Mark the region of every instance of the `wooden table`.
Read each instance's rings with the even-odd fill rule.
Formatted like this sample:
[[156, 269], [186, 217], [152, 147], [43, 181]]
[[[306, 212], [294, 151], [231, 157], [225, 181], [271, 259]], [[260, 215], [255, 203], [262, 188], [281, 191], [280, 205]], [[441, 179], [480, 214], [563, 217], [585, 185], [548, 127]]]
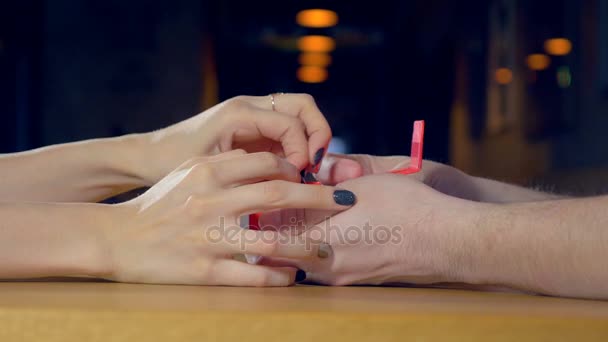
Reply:
[[0, 283], [0, 341], [102, 341], [106, 342], [119, 341], [301, 341], [314, 342], [323, 340], [372, 341], [484, 341], [488, 340], [511, 341], [608, 341], [608, 302], [564, 299], [514, 294], [432, 289], [365, 287], [334, 287], [300, 286], [288, 288], [246, 288], [137, 285], [95, 282], [48, 282], [12, 283]]

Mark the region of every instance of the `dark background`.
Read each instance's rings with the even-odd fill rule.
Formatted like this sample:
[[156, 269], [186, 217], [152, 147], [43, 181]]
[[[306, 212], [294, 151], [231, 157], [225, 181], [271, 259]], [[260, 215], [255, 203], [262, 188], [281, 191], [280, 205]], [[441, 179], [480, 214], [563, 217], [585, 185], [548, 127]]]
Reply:
[[[425, 158], [452, 164], [472, 174], [514, 182], [548, 186], [561, 191], [592, 194], [602, 192], [608, 183], [608, 5], [605, 1], [537, 0], [449, 1], [445, 0], [375, 1], [207, 1], [85, 0], [0, 1], [0, 153], [15, 152], [57, 143], [157, 129], [200, 112], [215, 103], [237, 95], [265, 95], [277, 91], [311, 93], [350, 153], [408, 154], [412, 120], [426, 119]], [[311, 33], [332, 36], [337, 44], [327, 81], [315, 85], [297, 81], [298, 53], [295, 42], [298, 37]], [[565, 56], [552, 56], [548, 69], [533, 73], [526, 65], [526, 55], [543, 52], [543, 41], [558, 37], [570, 39], [574, 49]], [[325, 29], [306, 29], [295, 23], [297, 11], [310, 8], [332, 9], [340, 16], [338, 26]], [[512, 70], [512, 80], [506, 85], [497, 84], [494, 74], [499, 67]], [[560, 85], [557, 81], [557, 72], [567, 70], [572, 82]]]

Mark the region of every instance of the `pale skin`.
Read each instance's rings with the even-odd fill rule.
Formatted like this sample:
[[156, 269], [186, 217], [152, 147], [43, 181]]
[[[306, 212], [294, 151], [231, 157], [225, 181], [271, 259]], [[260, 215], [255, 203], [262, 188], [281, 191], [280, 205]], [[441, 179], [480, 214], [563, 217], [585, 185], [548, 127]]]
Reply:
[[[477, 288], [495, 286], [548, 295], [583, 298], [608, 299], [608, 220], [605, 209], [608, 204], [608, 196], [585, 198], [567, 198], [467, 175], [451, 167], [428, 161], [424, 161], [422, 173], [410, 176], [386, 174], [389, 170], [405, 165], [408, 159], [404, 157], [327, 156], [319, 177], [325, 184], [336, 184], [358, 194], [358, 202], [352, 209], [335, 215], [325, 222], [325, 217], [335, 213], [324, 211], [303, 211], [283, 210], [279, 220], [275, 213], [266, 214], [261, 223], [270, 225], [296, 218], [309, 227], [302, 234], [307, 238], [323, 240], [331, 245], [330, 256], [326, 259], [294, 261], [280, 258], [265, 258], [262, 263], [268, 265], [291, 265], [306, 270], [308, 280], [331, 285], [402, 283], [421, 284], [467, 284]], [[367, 221], [374, 230], [381, 226], [401, 228], [391, 237], [397, 237], [390, 242], [376, 240], [369, 244], [364, 239], [345, 241], [345, 230], [352, 226], [364, 227]]]
[[[318, 244], [278, 244], [278, 233], [242, 230], [237, 226], [239, 217], [258, 211], [282, 208], [312, 208], [341, 211], [350, 206], [336, 203], [333, 186], [310, 187], [300, 183], [299, 170], [313, 163], [318, 150], [327, 146], [331, 135], [328, 124], [309, 95], [285, 94], [276, 99], [276, 111], [272, 111], [268, 97], [239, 97], [225, 102], [188, 120], [155, 132], [109, 139], [100, 139], [48, 147], [28, 152], [0, 156], [0, 279], [14, 279], [65, 276], [86, 276], [124, 282], [178, 284], [259, 286], [286, 286], [294, 283], [297, 269], [292, 267], [276, 267], [247, 264], [233, 259], [235, 255], [245, 253], [262, 256], [307, 259], [318, 257]], [[114, 205], [90, 203], [140, 186], [152, 186], [146, 193], [130, 201]]]

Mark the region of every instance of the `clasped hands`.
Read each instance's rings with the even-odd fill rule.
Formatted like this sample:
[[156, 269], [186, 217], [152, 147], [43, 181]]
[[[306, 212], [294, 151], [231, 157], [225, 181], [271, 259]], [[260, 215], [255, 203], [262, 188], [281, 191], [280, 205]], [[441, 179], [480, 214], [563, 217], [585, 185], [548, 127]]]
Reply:
[[[329, 125], [309, 95], [285, 94], [276, 98], [276, 110], [271, 111], [268, 97], [237, 97], [176, 125], [140, 136], [145, 168], [139, 170], [143, 184], [152, 185], [146, 193], [130, 201], [115, 205], [116, 218], [102, 236], [107, 263], [103, 278], [128, 282], [256, 286], [285, 286], [304, 279], [330, 285], [403, 283], [431, 283], [461, 281], [468, 254], [478, 202], [471, 201], [466, 175], [446, 166], [425, 161], [421, 174], [409, 176], [385, 174], [389, 170], [403, 166], [408, 161], [407, 157], [342, 156], [328, 155], [321, 161], [331, 137]], [[260, 221], [263, 231], [235, 230], [241, 217], [257, 211], [264, 211]], [[300, 170], [307, 167], [317, 172], [323, 186], [300, 185]], [[254, 265], [234, 260], [234, 255], [242, 253], [262, 256], [261, 263]], [[289, 235], [301, 237], [294, 240], [282, 238]]]

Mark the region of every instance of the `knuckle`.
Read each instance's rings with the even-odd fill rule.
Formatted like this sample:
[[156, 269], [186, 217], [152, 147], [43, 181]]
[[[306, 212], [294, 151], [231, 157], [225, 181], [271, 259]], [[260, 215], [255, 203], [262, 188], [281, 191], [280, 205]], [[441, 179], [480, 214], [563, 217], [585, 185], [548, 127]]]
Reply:
[[266, 204], [275, 205], [279, 205], [283, 203], [287, 198], [288, 194], [287, 183], [283, 181], [269, 181], [265, 182], [263, 186], [262, 197]]
[[281, 162], [280, 158], [276, 155], [272, 153], [268, 152], [261, 152], [259, 155], [259, 159], [263, 167], [267, 170], [277, 170], [281, 168]]
[[197, 180], [206, 180], [215, 178], [216, 174], [215, 169], [210, 163], [199, 163], [192, 166], [190, 175], [195, 178]]
[[294, 129], [300, 131], [304, 131], [305, 127], [305, 125], [300, 118], [292, 117], [286, 117], [286, 118], [289, 122], [289, 127], [290, 129]]
[[314, 97], [311, 95], [307, 93], [302, 93], [297, 95], [303, 99], [303, 101], [310, 103], [314, 103]]
[[249, 103], [247, 101], [244, 96], [238, 96], [228, 100], [227, 105], [230, 110], [234, 112], [240, 112], [244, 110], [249, 107]]

